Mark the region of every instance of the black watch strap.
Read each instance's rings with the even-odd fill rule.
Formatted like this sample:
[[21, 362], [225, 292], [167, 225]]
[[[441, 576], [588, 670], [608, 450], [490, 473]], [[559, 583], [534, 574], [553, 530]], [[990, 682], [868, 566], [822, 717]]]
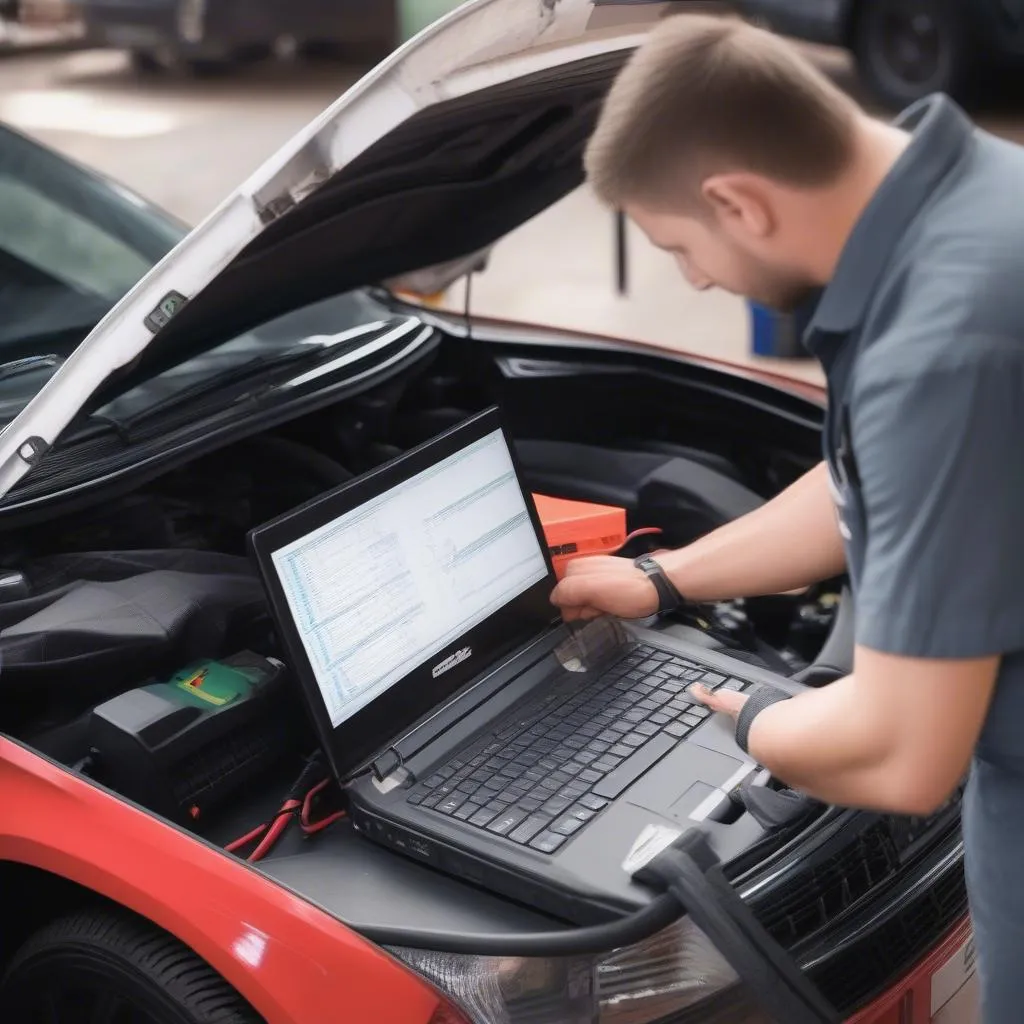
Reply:
[[737, 744], [745, 753], [749, 753], [748, 746], [749, 732], [753, 722], [757, 715], [766, 708], [778, 702], [789, 699], [791, 695], [772, 686], [762, 685], [753, 690], [737, 716], [735, 734]]
[[684, 598], [669, 578], [660, 564], [651, 555], [644, 555], [634, 559], [634, 565], [647, 575], [657, 590], [659, 601], [658, 613], [663, 613], [676, 610], [685, 603]]

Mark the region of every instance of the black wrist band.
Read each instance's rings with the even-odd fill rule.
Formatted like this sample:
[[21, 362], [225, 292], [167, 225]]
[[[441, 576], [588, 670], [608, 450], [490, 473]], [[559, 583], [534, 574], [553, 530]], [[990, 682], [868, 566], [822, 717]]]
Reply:
[[755, 718], [762, 711], [773, 704], [789, 699], [791, 695], [772, 686], [762, 685], [752, 691], [737, 717], [735, 734], [736, 742], [743, 752], [749, 754], [748, 745], [749, 732]]
[[645, 573], [657, 590], [659, 601], [658, 613], [663, 613], [676, 610], [685, 603], [684, 598], [669, 578], [660, 564], [651, 555], [644, 555], [634, 559], [634, 565]]

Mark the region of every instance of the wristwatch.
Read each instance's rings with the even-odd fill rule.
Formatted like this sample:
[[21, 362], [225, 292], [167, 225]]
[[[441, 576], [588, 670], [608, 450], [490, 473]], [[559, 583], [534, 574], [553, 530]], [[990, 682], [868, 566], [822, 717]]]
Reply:
[[651, 555], [642, 555], [634, 560], [634, 565], [646, 574], [657, 590], [659, 600], [658, 613], [664, 613], [676, 610], [684, 604], [685, 600], [658, 562]]

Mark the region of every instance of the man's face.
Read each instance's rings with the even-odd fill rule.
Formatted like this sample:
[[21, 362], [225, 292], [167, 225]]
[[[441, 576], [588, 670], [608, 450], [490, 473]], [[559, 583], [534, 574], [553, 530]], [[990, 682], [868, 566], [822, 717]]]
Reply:
[[788, 261], [778, 240], [751, 230], [738, 219], [723, 218], [709, 207], [706, 214], [655, 211], [638, 204], [629, 204], [625, 211], [655, 246], [673, 255], [685, 278], [697, 291], [718, 288], [781, 312], [791, 312], [800, 306], [815, 288], [814, 283]]

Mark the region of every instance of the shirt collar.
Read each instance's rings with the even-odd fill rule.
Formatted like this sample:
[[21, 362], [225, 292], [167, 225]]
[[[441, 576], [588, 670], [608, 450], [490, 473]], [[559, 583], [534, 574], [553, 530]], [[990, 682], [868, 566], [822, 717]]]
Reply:
[[833, 278], [821, 295], [805, 337], [806, 347], [815, 353], [823, 336], [849, 334], [859, 326], [874, 292], [898, 243], [940, 183], [961, 157], [973, 135], [973, 127], [968, 117], [952, 100], [940, 94], [919, 101], [898, 116], [895, 125], [913, 132], [911, 141], [892, 168], [860, 217], [844, 247]]

